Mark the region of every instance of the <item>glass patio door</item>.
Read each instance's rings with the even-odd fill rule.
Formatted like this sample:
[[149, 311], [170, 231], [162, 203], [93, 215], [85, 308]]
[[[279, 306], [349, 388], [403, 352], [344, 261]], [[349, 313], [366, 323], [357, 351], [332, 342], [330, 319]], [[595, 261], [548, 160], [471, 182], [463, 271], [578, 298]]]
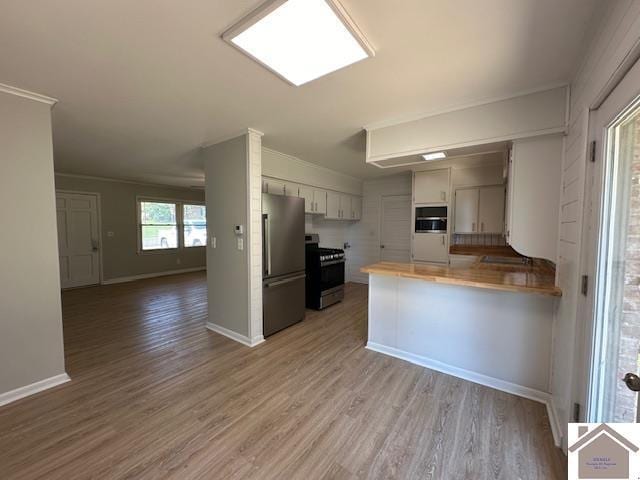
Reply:
[[640, 289], [640, 97], [640, 68], [637, 64], [627, 75], [597, 111], [591, 114], [595, 161], [588, 170], [587, 181], [591, 197], [586, 199], [589, 213], [585, 219], [591, 226], [587, 241], [590, 253], [587, 264], [592, 266], [588, 279], [591, 301], [591, 361], [588, 389], [588, 420], [594, 422], [638, 422], [638, 392], [640, 388]]

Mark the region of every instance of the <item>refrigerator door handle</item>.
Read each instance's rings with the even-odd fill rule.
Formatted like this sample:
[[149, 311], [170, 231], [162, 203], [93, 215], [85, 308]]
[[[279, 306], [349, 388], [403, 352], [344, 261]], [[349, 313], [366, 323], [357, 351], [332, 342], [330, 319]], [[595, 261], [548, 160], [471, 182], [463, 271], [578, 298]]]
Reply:
[[306, 278], [306, 274], [302, 274], [297, 276], [283, 280], [270, 283], [267, 283], [264, 287], [269, 288], [274, 287], [286, 284], [299, 280]]
[[271, 248], [270, 244], [269, 221], [268, 214], [263, 214], [263, 241], [264, 257], [266, 264], [264, 267], [264, 272], [267, 277], [271, 274]]

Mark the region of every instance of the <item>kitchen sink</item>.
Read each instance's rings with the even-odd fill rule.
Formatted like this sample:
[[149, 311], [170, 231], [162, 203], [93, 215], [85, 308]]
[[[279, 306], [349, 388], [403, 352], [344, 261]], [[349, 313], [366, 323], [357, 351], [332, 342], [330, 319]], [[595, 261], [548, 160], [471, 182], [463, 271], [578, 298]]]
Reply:
[[498, 264], [507, 265], [528, 265], [529, 259], [525, 257], [510, 257], [492, 256], [488, 255], [490, 256], [485, 256], [481, 259], [480, 263]]

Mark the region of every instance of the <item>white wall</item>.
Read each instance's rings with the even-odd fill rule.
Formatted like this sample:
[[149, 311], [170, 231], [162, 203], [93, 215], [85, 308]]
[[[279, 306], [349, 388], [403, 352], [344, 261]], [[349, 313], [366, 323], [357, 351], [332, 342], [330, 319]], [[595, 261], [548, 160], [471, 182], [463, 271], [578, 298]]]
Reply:
[[378, 262], [380, 258], [380, 217], [382, 200], [382, 196], [399, 195], [411, 195], [412, 185], [410, 172], [402, 174], [364, 182], [363, 189], [363, 208], [361, 221], [353, 224], [348, 231], [347, 240], [352, 247], [347, 251], [348, 263], [348, 278], [352, 281], [360, 283], [368, 283], [368, 274], [360, 272], [360, 268]]
[[589, 110], [634, 46], [640, 39], [640, 2], [631, 0], [613, 0], [602, 4], [602, 11], [596, 16], [601, 20], [580, 69], [572, 83], [569, 128], [565, 143], [562, 181], [558, 273], [558, 284], [563, 292], [554, 326], [554, 342], [551, 387], [554, 405], [564, 436], [563, 446], [566, 450], [566, 435], [567, 423], [571, 418], [573, 403], [581, 401], [576, 392], [576, 381], [585, 374], [581, 372], [582, 360], [576, 358], [582, 335], [582, 319], [577, 319], [577, 309], [579, 294], [582, 218], [585, 180], [585, 170], [588, 148], [588, 122]]
[[51, 123], [51, 105], [0, 91], [0, 221], [4, 229], [0, 239], [0, 347], [0, 404], [13, 399], [7, 392], [48, 379], [66, 380], [64, 360], [57, 237]]
[[[245, 135], [205, 148], [202, 153], [204, 163], [208, 230], [210, 239], [207, 249], [208, 327], [247, 345], [254, 345], [262, 341], [261, 221], [260, 135], [250, 132]], [[234, 231], [234, 225], [244, 225], [244, 246], [241, 251], [237, 246], [237, 237]], [[212, 248], [211, 237], [216, 237], [216, 248]]]

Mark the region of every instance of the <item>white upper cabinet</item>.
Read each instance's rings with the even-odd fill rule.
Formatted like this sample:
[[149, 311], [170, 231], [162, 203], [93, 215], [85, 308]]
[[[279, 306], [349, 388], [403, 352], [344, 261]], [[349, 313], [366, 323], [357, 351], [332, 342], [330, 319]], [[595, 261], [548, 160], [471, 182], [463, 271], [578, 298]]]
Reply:
[[327, 215], [327, 191], [323, 190], [315, 189], [313, 190], [314, 206], [314, 213]]
[[327, 210], [327, 205], [326, 201], [327, 193], [326, 191], [303, 185], [299, 185], [299, 196], [305, 199], [305, 213], [314, 214], [326, 214]]
[[284, 182], [284, 191], [286, 196], [290, 196], [297, 197], [299, 196], [299, 190], [300, 186], [297, 184], [289, 182]]
[[285, 193], [285, 182], [278, 180], [270, 178], [263, 178], [263, 192], [271, 194], [284, 195]]
[[331, 191], [327, 191], [326, 214], [326, 218], [331, 219], [341, 219], [341, 206], [340, 202], [341, 198], [341, 194]]
[[299, 197], [304, 199], [305, 205], [305, 213], [323, 215], [328, 219], [345, 220], [360, 220], [362, 212], [362, 199], [361, 197], [339, 192], [326, 190], [311, 186], [268, 177], [263, 177], [263, 192], [266, 193]]
[[443, 169], [441, 170], [436, 170], [419, 172], [415, 172], [414, 177], [414, 188], [413, 193], [415, 204], [448, 203], [449, 199], [450, 169]]
[[360, 220], [362, 215], [362, 197], [354, 196], [351, 199], [351, 219], [354, 220]]
[[496, 234], [502, 234], [504, 229], [504, 207], [505, 191], [504, 186], [492, 186], [457, 189], [455, 193], [455, 215], [454, 232], [461, 234], [477, 233]]
[[480, 233], [501, 234], [504, 232], [504, 224], [505, 190], [504, 186], [494, 186], [490, 187], [482, 187], [479, 191], [479, 216], [478, 221], [480, 229]]
[[449, 261], [449, 254], [447, 234], [416, 233], [413, 239], [413, 249], [412, 256], [414, 261], [433, 263], [440, 263], [447, 264]]
[[300, 185], [299, 190], [299, 197], [304, 199], [305, 203], [305, 212], [310, 214], [315, 213], [314, 210], [315, 205], [314, 200], [314, 189], [311, 187]]
[[557, 262], [557, 245], [560, 202], [562, 153], [563, 141], [561, 135], [552, 135], [514, 141], [509, 168], [507, 210], [506, 214], [507, 224], [506, 238], [508, 243], [519, 253], [526, 256], [542, 258]]
[[352, 196], [345, 194], [340, 194], [340, 218], [344, 220], [349, 220], [352, 216]]
[[478, 224], [478, 211], [480, 195], [478, 188], [466, 188], [456, 190], [455, 195], [455, 214], [454, 233], [476, 233]]

